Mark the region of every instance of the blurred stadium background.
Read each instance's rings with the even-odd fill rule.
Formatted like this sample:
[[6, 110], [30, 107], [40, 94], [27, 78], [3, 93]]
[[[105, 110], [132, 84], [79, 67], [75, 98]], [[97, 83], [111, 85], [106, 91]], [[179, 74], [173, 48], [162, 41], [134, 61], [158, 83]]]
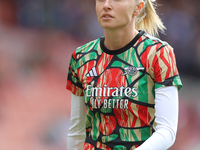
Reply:
[[[70, 111], [70, 93], [65, 89], [69, 60], [72, 52], [79, 46], [91, 40], [103, 35], [103, 31], [98, 24], [95, 13], [94, 0], [0, 0], [0, 150], [66, 150], [66, 136], [68, 131]], [[160, 6], [157, 10], [167, 28], [166, 35], [160, 35], [161, 39], [168, 41], [174, 47], [180, 74], [184, 86], [180, 93], [180, 104], [179, 125], [176, 142], [170, 150], [200, 150], [200, 100], [199, 96], [200, 88], [200, 17], [199, 0], [192, 0], [188, 1], [182, 0], [157, 0]]]

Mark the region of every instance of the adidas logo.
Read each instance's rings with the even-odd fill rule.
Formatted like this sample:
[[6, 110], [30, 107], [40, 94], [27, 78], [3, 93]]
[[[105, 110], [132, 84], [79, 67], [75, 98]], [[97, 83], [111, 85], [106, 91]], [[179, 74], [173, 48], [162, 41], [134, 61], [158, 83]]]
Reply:
[[86, 77], [93, 77], [98, 76], [97, 73], [96, 68], [94, 66], [86, 75]]

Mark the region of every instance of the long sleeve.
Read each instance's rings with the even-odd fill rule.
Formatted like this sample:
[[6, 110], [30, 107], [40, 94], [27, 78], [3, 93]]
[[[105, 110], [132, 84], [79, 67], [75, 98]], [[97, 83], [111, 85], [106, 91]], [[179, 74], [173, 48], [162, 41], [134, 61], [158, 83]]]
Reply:
[[164, 87], [156, 89], [155, 102], [155, 122], [157, 123], [156, 130], [150, 138], [145, 141], [142, 145], [135, 149], [136, 150], [166, 150], [173, 145], [174, 141], [175, 141], [177, 129], [178, 121], [178, 91], [176, 86], [172, 86], [168, 87]]
[[85, 121], [86, 117], [85, 110], [84, 97], [80, 96], [75, 96], [77, 95], [72, 94], [71, 99], [71, 109], [70, 124], [67, 139], [67, 150], [82, 150], [83, 148], [84, 143], [86, 135], [85, 130]]

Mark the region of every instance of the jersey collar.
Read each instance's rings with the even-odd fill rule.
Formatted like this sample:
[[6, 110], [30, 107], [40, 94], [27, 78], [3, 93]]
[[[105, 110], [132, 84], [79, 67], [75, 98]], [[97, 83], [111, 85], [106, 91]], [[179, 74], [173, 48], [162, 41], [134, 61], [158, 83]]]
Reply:
[[104, 43], [105, 37], [101, 37], [100, 40], [100, 46], [103, 51], [104, 52], [111, 55], [116, 55], [120, 54], [124, 52], [132, 47], [133, 47], [133, 46], [137, 41], [145, 32], [141, 30], [140, 30], [138, 34], [134, 37], [132, 41], [130, 42], [125, 46], [119, 49], [115, 50], [110, 50], [105, 47]]

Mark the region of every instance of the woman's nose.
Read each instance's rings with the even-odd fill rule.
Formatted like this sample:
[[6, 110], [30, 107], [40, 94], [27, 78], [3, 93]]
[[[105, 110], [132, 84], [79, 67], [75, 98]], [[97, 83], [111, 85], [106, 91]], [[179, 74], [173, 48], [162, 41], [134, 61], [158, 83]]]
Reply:
[[111, 5], [111, 1], [113, 0], [105, 0], [104, 6], [104, 10], [106, 10], [106, 11], [111, 9], [112, 8]]

